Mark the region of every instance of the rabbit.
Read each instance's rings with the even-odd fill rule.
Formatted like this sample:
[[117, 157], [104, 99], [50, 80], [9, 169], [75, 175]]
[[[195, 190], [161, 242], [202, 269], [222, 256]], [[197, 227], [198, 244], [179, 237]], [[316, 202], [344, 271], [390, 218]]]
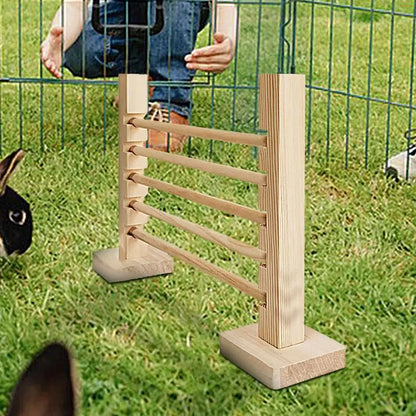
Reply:
[[76, 412], [76, 403], [75, 384], [73, 376], [73, 365], [70, 353], [66, 347], [59, 343], [52, 343], [39, 352], [26, 369], [15, 387], [6, 416], [75, 416]]
[[27, 251], [31, 243], [33, 226], [32, 221], [32, 216], [28, 202], [7, 185], [9, 179], [13, 172], [24, 157], [25, 153], [21, 148], [12, 153], [0, 162], [0, 257], [6, 257], [14, 253], [18, 254], [22, 254]]

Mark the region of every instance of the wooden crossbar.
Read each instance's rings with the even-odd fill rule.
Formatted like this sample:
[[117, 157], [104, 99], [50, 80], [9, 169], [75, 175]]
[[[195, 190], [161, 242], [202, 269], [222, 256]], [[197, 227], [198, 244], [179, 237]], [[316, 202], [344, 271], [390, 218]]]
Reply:
[[154, 130], [186, 136], [192, 136], [220, 141], [261, 147], [265, 147], [267, 144], [267, 135], [263, 135], [244, 133], [235, 132], [223, 130], [206, 128], [184, 125], [147, 120], [139, 118], [130, 118], [127, 123], [139, 128], [145, 128], [149, 130]]
[[137, 200], [132, 200], [129, 205], [135, 210], [145, 214], [196, 235], [205, 239], [242, 255], [253, 259], [264, 264], [266, 263], [266, 252], [257, 248], [225, 235], [205, 227], [186, 220], [147, 205]]
[[200, 204], [219, 210], [228, 214], [237, 216], [262, 225], [266, 225], [266, 212], [253, 209], [235, 203], [211, 196], [192, 190], [188, 189], [136, 173], [132, 173], [129, 177], [129, 179], [138, 184], [144, 185], [188, 200]]
[[264, 291], [259, 290], [258, 286], [240, 277], [194, 255], [185, 250], [179, 248], [174, 245], [140, 230], [138, 227], [132, 227], [129, 232], [129, 234], [138, 239], [181, 260], [226, 283], [258, 300], [264, 305], [266, 302], [266, 295]]
[[[272, 389], [280, 389], [345, 367], [345, 347], [325, 336], [304, 326], [304, 171], [305, 75], [285, 74], [263, 74], [259, 76], [259, 126], [268, 136], [255, 135], [143, 120], [148, 109], [147, 100], [148, 93], [147, 74], [120, 74], [119, 80], [119, 248], [94, 252], [93, 269], [111, 283], [173, 273], [173, 256], [234, 287], [258, 300], [259, 323], [220, 333], [220, 350], [222, 355]], [[264, 174], [161, 152], [145, 148], [148, 137], [148, 130], [152, 130], [235, 143], [258, 146], [259, 171]], [[147, 167], [148, 157], [258, 185], [258, 210], [252, 209], [145, 176], [144, 171]], [[258, 247], [254, 247], [237, 240], [145, 204], [143, 199], [150, 187], [259, 223]], [[153, 217], [260, 262], [258, 273], [258, 286], [195, 255], [143, 231], [149, 216]], [[233, 5], [222, 5], [228, 18], [219, 20], [228, 34], [233, 26]]]
[[129, 151], [137, 156], [143, 156], [167, 162], [202, 171], [215, 174], [221, 176], [248, 182], [261, 186], [265, 186], [267, 176], [264, 174], [224, 165], [172, 154], [154, 150], [149, 148], [145, 148], [140, 146], [132, 146]]

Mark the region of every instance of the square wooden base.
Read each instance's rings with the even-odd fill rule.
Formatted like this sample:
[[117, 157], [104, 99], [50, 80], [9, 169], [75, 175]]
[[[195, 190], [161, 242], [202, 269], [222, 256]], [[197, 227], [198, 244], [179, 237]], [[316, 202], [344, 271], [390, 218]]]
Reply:
[[120, 282], [161, 275], [172, 273], [174, 266], [173, 259], [166, 253], [153, 247], [149, 246], [145, 257], [133, 260], [119, 261], [119, 249], [115, 248], [94, 252], [93, 257], [93, 269], [108, 282]]
[[345, 353], [346, 347], [326, 336], [310, 328], [305, 327], [305, 339], [303, 343], [284, 348], [278, 349], [257, 337], [258, 324], [251, 325], [220, 333], [220, 352], [226, 358], [271, 389], [281, 389], [316, 377], [336, 371], [345, 367]]

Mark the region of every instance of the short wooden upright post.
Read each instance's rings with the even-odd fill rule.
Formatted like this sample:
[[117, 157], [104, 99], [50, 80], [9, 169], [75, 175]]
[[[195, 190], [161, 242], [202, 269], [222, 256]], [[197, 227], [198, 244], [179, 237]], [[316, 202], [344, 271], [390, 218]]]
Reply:
[[260, 128], [267, 131], [267, 146], [259, 152], [259, 168], [267, 172], [267, 184], [259, 189], [259, 209], [266, 211], [266, 225], [260, 227], [259, 248], [266, 251], [266, 264], [259, 266], [259, 289], [266, 291], [266, 304], [259, 306], [259, 323], [225, 332], [220, 335], [220, 348], [223, 355], [272, 389], [280, 389], [343, 368], [345, 364], [345, 346], [309, 328], [304, 326], [304, 211], [305, 143], [304, 138], [305, 116], [305, 77], [301, 75], [260, 74]]
[[130, 228], [134, 226], [142, 229], [148, 218], [145, 214], [138, 212], [129, 206], [133, 200], [142, 202], [148, 191], [148, 187], [134, 182], [128, 178], [133, 173], [143, 174], [148, 162], [146, 157], [136, 155], [128, 150], [133, 146], [144, 146], [146, 142], [148, 133], [146, 129], [137, 128], [127, 123], [132, 117], [143, 117], [147, 114], [148, 103], [147, 94], [148, 88], [147, 75], [137, 74], [120, 74], [119, 79], [119, 247], [115, 249], [109, 249], [94, 253], [93, 262], [94, 270], [109, 282], [116, 282], [170, 273], [173, 271], [173, 261], [170, 256], [129, 235]]
[[267, 224], [260, 227], [259, 238], [259, 247], [267, 252], [267, 264], [259, 267], [259, 288], [266, 291], [267, 304], [259, 308], [259, 337], [278, 348], [284, 348], [304, 341], [304, 205], [305, 147], [304, 136], [305, 114], [304, 101], [305, 83], [303, 75], [261, 75], [260, 79], [259, 116], [259, 127], [267, 131], [267, 147], [259, 150], [259, 168], [267, 172], [267, 186], [260, 187], [258, 192], [259, 208], [267, 212]]

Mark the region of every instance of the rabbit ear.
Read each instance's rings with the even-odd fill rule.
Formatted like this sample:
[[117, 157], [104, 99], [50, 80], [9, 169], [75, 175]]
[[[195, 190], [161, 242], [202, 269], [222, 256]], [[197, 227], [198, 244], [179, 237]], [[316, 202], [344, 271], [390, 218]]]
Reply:
[[8, 181], [11, 175], [25, 155], [25, 153], [21, 148], [12, 153], [0, 162], [0, 195], [3, 195]]
[[71, 359], [68, 350], [63, 346], [59, 344], [51, 344], [39, 353], [24, 372], [15, 388], [9, 410], [6, 416], [24, 416], [28, 415], [35, 416], [73, 416], [75, 413], [75, 398], [71, 367]]

